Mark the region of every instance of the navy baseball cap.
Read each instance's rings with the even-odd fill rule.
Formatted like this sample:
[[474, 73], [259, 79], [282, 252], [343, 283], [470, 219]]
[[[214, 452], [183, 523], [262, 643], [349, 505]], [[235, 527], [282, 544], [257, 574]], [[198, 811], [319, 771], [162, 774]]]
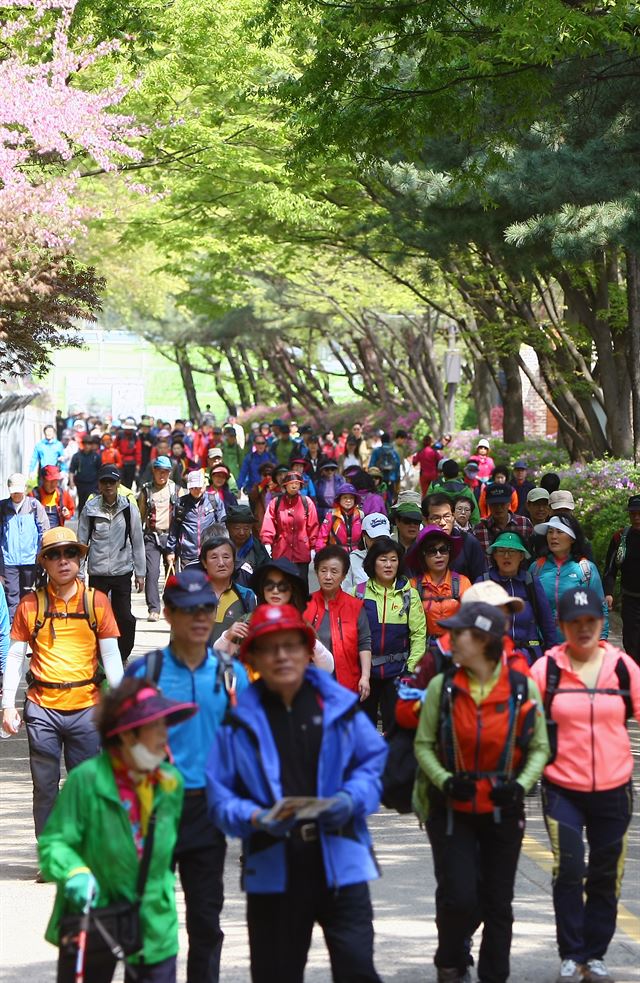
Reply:
[[628, 511], [640, 511], [640, 495], [632, 495], [628, 500], [627, 507]]
[[104, 480], [120, 482], [121, 478], [121, 473], [119, 469], [113, 465], [103, 465], [98, 472], [98, 481]]
[[584, 586], [569, 589], [562, 594], [558, 606], [558, 621], [572, 621], [584, 616], [603, 618], [603, 602], [601, 597], [591, 588]]
[[487, 504], [510, 503], [513, 492], [512, 487], [508, 484], [500, 484], [494, 483], [487, 486], [486, 497]]
[[518, 459], [513, 465], [513, 470], [520, 469], [528, 469], [528, 466], [526, 461], [522, 459]]
[[217, 599], [207, 575], [200, 568], [187, 569], [176, 575], [169, 577], [166, 582], [163, 597], [164, 602], [167, 606], [182, 609], [204, 606], [217, 607]]

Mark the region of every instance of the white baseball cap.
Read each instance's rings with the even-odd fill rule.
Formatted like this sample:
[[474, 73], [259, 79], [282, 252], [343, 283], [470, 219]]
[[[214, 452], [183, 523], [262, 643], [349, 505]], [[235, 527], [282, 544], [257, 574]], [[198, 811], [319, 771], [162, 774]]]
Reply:
[[203, 487], [205, 484], [204, 472], [200, 469], [191, 471], [187, 474], [186, 481], [187, 488], [198, 487]]
[[571, 491], [559, 489], [550, 494], [549, 505], [552, 510], [563, 509], [575, 510], [575, 502]]
[[481, 602], [495, 606], [508, 605], [515, 613], [523, 610], [525, 606], [524, 602], [521, 598], [510, 595], [501, 585], [490, 579], [484, 581], [480, 581], [474, 584], [465, 591], [461, 599], [461, 604], [468, 603]]
[[26, 477], [21, 473], [16, 472], [9, 476], [7, 483], [10, 493], [26, 493]]
[[383, 513], [370, 513], [363, 518], [362, 525], [362, 532], [366, 533], [371, 538], [378, 538], [384, 536], [390, 536], [391, 530], [388, 518]]

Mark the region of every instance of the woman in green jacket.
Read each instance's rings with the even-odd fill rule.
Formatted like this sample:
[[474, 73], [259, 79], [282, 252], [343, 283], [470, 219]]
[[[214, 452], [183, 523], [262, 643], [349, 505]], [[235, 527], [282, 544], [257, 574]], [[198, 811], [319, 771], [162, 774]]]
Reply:
[[[46, 880], [57, 882], [58, 887], [54, 908], [46, 933], [47, 940], [60, 947], [57, 983], [71, 983], [75, 980], [76, 946], [61, 945], [60, 926], [63, 915], [84, 910], [89, 898], [98, 918], [100, 908], [120, 901], [136, 902], [138, 874], [152, 814], [154, 818], [149, 867], [140, 905], [142, 949], [129, 957], [125, 983], [175, 983], [178, 925], [171, 865], [183, 799], [183, 785], [180, 773], [166, 761], [167, 727], [184, 721], [198, 710], [196, 705], [166, 699], [145, 679], [125, 679], [120, 686], [105, 695], [98, 710], [97, 725], [105, 751], [70, 772], [38, 844], [41, 868]], [[105, 946], [95, 950], [90, 938], [85, 957], [84, 977], [88, 983], [110, 983], [118, 961]]]

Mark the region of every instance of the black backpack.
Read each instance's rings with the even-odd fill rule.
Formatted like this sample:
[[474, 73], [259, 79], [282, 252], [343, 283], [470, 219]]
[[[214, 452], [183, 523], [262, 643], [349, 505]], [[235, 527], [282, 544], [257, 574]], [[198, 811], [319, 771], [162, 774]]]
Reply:
[[385, 472], [390, 473], [396, 469], [396, 462], [393, 451], [390, 445], [382, 445], [380, 449], [380, 453], [377, 458], [376, 465], [383, 473]]
[[414, 750], [415, 730], [404, 728], [394, 723], [387, 737], [388, 745], [388, 755], [382, 777], [382, 788], [381, 801], [384, 806], [401, 814], [407, 814], [412, 812], [412, 797], [413, 787], [416, 775], [417, 763]]

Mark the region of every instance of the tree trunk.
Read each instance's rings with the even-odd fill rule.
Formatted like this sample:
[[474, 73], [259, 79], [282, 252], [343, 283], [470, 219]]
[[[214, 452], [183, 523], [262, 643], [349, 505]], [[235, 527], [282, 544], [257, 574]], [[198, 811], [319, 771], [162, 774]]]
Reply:
[[472, 387], [472, 394], [476, 411], [478, 431], [482, 434], [491, 434], [491, 417], [492, 397], [494, 390], [493, 382], [486, 361], [481, 358], [474, 358], [474, 379]]
[[512, 356], [508, 355], [500, 359], [500, 365], [505, 377], [505, 387], [502, 395], [503, 405], [503, 439], [506, 444], [524, 442], [524, 418], [521, 375], [516, 359]]
[[175, 356], [180, 372], [182, 382], [187, 401], [189, 416], [194, 423], [199, 423], [201, 418], [201, 412], [197, 397], [192, 367], [187, 353], [186, 346], [182, 344], [174, 344], [174, 350]]
[[[229, 344], [223, 343], [221, 347], [225, 354], [231, 370], [238, 393], [240, 403], [242, 410], [248, 410], [252, 404], [247, 385], [246, 378], [242, 370], [242, 366]], [[233, 411], [228, 406], [229, 412]]]
[[637, 252], [627, 251], [626, 256], [627, 288], [629, 325], [628, 330], [628, 363], [632, 386], [633, 442], [634, 463], [640, 466], [640, 256]]

